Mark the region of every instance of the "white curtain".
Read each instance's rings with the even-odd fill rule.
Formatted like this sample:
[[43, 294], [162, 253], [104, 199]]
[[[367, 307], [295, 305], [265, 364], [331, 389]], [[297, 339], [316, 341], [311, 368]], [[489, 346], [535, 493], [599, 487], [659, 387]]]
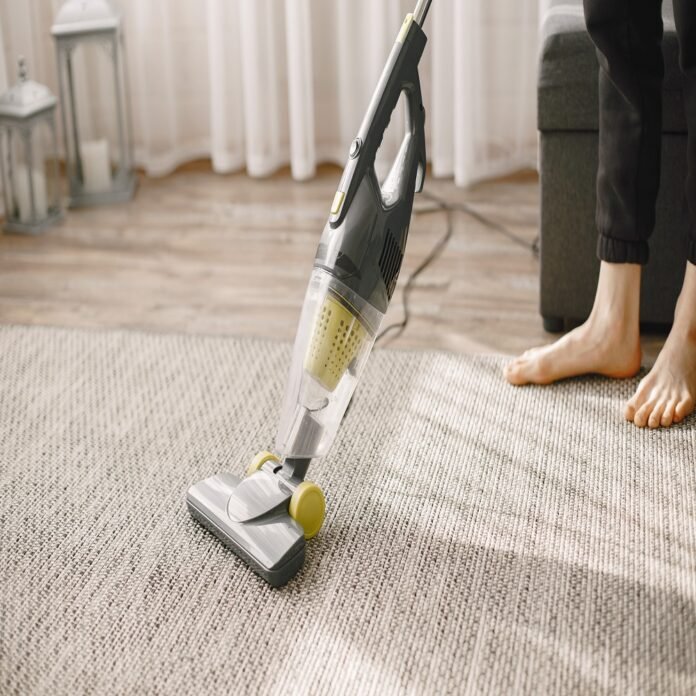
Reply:
[[[210, 156], [217, 172], [246, 169], [251, 176], [264, 176], [289, 163], [296, 179], [312, 178], [318, 162], [343, 163], [405, 14], [413, 9], [417, 0], [117, 0], [124, 17], [136, 158], [150, 175], [164, 175], [186, 160]], [[536, 78], [541, 6], [546, 0], [434, 0], [426, 31], [430, 39], [421, 71], [428, 117], [429, 154], [435, 177], [454, 177], [459, 186], [536, 164]], [[17, 56], [26, 56], [32, 76], [57, 92], [53, 46], [49, 30], [61, 0], [0, 0], [0, 87], [14, 82]], [[386, 135], [382, 160], [393, 157], [401, 135], [399, 124]], [[88, 64], [78, 83], [83, 86], [109, 84]], [[85, 128], [94, 132], [103, 127], [99, 110], [91, 109], [84, 116]]]

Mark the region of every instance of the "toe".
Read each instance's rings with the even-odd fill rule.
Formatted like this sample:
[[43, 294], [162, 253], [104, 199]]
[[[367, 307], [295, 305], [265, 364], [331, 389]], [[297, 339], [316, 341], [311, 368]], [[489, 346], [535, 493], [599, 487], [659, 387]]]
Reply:
[[503, 371], [506, 380], [511, 384], [517, 386], [528, 384], [530, 381], [530, 367], [533, 362], [533, 357], [536, 353], [536, 349], [531, 349], [511, 360], [505, 367]]
[[629, 401], [626, 405], [624, 413], [625, 419], [632, 422], [634, 420], [637, 409], [637, 405], [635, 402], [635, 397]]
[[641, 392], [639, 390], [627, 403], [625, 409], [625, 418], [630, 421], [634, 421], [636, 415], [644, 405], [646, 400]]
[[645, 379], [642, 380], [633, 396], [628, 402], [625, 409], [625, 418], [629, 421], [634, 421], [637, 414], [647, 401], [649, 394], [649, 387]]
[[664, 410], [661, 420], [661, 427], [669, 427], [673, 424], [675, 409], [676, 409], [677, 401], [672, 398], [667, 404]]
[[526, 382], [523, 375], [524, 373], [524, 364], [519, 358], [505, 367], [504, 371], [504, 375], [507, 381], [511, 384], [517, 386], [525, 384]]
[[676, 407], [675, 412], [675, 416], [674, 418], [675, 422], [680, 422], [690, 414], [694, 409], [694, 400], [691, 396], [687, 396], [680, 401]]
[[651, 429], [655, 429], [661, 426], [661, 422], [662, 416], [664, 412], [666, 405], [664, 401], [659, 401], [655, 406], [649, 416], [647, 425]]
[[633, 421], [636, 426], [643, 428], [648, 424], [648, 421], [654, 407], [654, 402], [650, 401], [641, 406], [637, 411], [634, 417]]

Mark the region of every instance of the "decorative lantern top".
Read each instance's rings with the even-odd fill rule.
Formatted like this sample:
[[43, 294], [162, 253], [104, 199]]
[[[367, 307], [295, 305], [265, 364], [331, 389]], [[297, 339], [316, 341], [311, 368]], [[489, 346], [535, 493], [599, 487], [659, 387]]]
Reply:
[[18, 62], [18, 82], [0, 97], [0, 117], [20, 119], [27, 118], [55, 106], [57, 102], [56, 98], [47, 87], [29, 79], [27, 75], [26, 61], [21, 57]]
[[109, 0], [66, 0], [56, 16], [51, 32], [54, 37], [62, 37], [97, 32], [118, 30], [120, 23], [120, 15]]

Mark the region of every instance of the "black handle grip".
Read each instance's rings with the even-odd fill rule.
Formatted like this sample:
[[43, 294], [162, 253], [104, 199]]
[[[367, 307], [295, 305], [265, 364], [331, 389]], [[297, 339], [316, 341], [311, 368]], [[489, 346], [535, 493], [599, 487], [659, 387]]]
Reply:
[[418, 66], [428, 39], [419, 25], [411, 21], [407, 31], [394, 46], [351, 151], [351, 155], [342, 177], [339, 190], [343, 195], [342, 206], [331, 217], [330, 222], [332, 226], [340, 225], [351, 205], [362, 181], [366, 176], [378, 181], [374, 169], [376, 156], [402, 93], [406, 93], [408, 105], [409, 127], [392, 170], [397, 173], [404, 184], [392, 201], [382, 201], [386, 209], [401, 204], [411, 206], [413, 189], [407, 192], [405, 182], [415, 178], [415, 191], [421, 191], [424, 183], [426, 162], [425, 117]]
[[[326, 270], [379, 311], [385, 314], [395, 289], [402, 264], [411, 219], [414, 196], [423, 186], [426, 158], [425, 133], [425, 111], [423, 106], [418, 68], [427, 40], [420, 26], [408, 17], [389, 58], [358, 135], [351, 149], [350, 158], [344, 171], [331, 215], [322, 235], [315, 259], [315, 267]], [[402, 93], [406, 94], [408, 106], [408, 127], [390, 174], [381, 187], [375, 172], [375, 158]]]

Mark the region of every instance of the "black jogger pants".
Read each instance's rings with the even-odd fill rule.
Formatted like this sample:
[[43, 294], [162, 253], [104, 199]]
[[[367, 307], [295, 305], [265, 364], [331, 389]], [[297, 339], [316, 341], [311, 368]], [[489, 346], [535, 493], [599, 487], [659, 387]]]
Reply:
[[[584, 0], [586, 24], [597, 50], [600, 64], [599, 87], [600, 110], [599, 163], [597, 178], [597, 225], [599, 234], [597, 252], [600, 259], [608, 262], [646, 264], [649, 256], [648, 240], [655, 226], [655, 205], [659, 188], [662, 127], [662, 85], [664, 66], [661, 44], [663, 32], [662, 0]], [[696, 0], [674, 0], [675, 19], [680, 48], [680, 67], [684, 75], [684, 104], [688, 126], [688, 173], [686, 195], [690, 218], [689, 260], [696, 265]]]

